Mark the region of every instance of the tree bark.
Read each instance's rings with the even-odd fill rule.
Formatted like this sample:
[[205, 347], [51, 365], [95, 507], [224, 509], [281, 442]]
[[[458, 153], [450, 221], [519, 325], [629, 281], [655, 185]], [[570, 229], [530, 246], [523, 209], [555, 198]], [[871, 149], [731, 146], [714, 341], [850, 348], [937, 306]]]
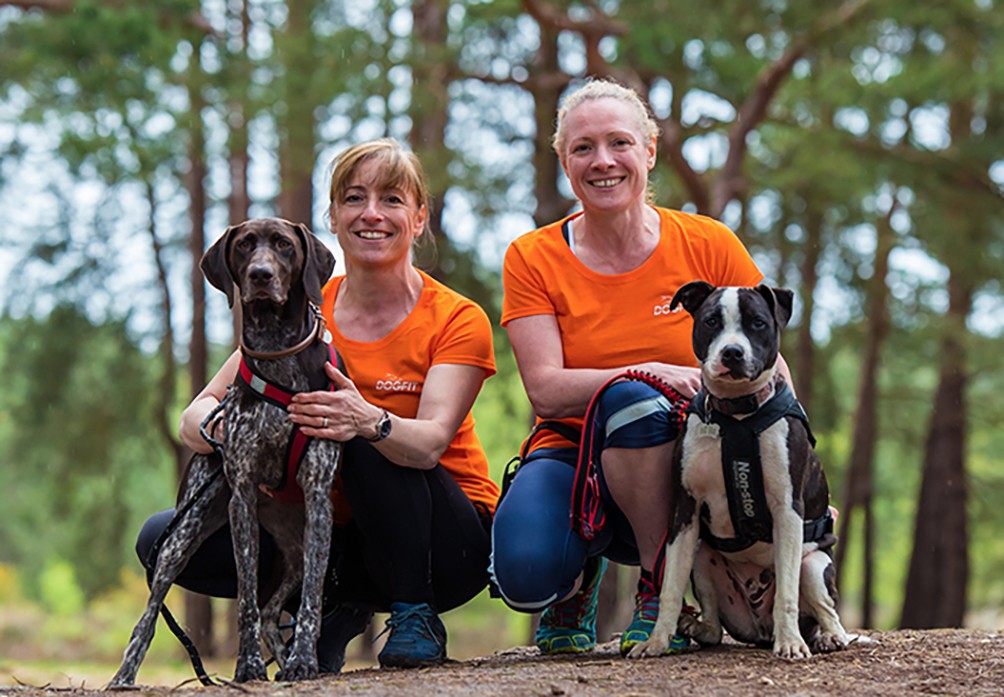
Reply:
[[928, 628], [961, 627], [964, 619], [968, 571], [968, 530], [966, 512], [965, 436], [967, 411], [965, 393], [968, 380], [965, 370], [966, 319], [971, 309], [973, 290], [958, 269], [953, 269], [948, 283], [949, 306], [941, 341], [939, 379], [924, 454], [923, 475], [916, 517], [913, 553], [911, 557], [900, 624], [900, 628]]
[[[231, 184], [228, 199], [228, 225], [235, 225], [249, 218], [250, 203], [247, 178], [250, 160], [248, 150], [249, 139], [247, 126], [248, 114], [246, 99], [247, 90], [250, 80], [247, 50], [250, 21], [246, 0], [228, 0], [227, 9], [229, 34], [227, 59], [232, 66], [231, 73], [236, 77], [228, 102], [228, 124], [229, 128], [228, 163]], [[235, 656], [238, 650], [239, 638], [236, 601], [231, 600], [223, 601], [226, 606], [226, 628], [220, 630], [221, 637], [218, 642], [219, 654], [223, 656]], [[233, 335], [233, 344], [236, 345], [241, 334], [241, 304], [235, 303], [232, 309]]]
[[551, 146], [554, 119], [558, 109], [561, 95], [568, 84], [568, 78], [561, 72], [559, 64], [558, 32], [549, 26], [540, 25], [540, 42], [534, 63], [534, 77], [527, 81], [527, 87], [533, 98], [536, 129], [534, 140], [533, 164], [535, 173], [534, 189], [536, 204], [533, 216], [535, 224], [540, 227], [566, 216], [573, 202], [563, 196], [558, 188], [561, 172], [560, 162]]
[[[197, 395], [208, 381], [207, 367], [208, 353], [205, 319], [205, 285], [199, 264], [205, 248], [205, 234], [206, 200], [205, 181], [207, 174], [204, 128], [201, 115], [205, 104], [202, 96], [203, 76], [198, 59], [199, 52], [197, 47], [190, 71], [188, 90], [190, 102], [189, 147], [189, 169], [185, 176], [190, 202], [190, 229], [189, 250], [192, 261], [190, 280], [192, 299], [192, 330], [189, 347], [189, 381], [191, 396]], [[213, 638], [212, 606], [209, 597], [186, 591], [185, 596], [186, 619], [189, 634], [201, 654], [206, 657], [216, 656]], [[188, 454], [179, 459], [179, 481]]]
[[276, 40], [284, 71], [284, 90], [285, 112], [280, 120], [280, 190], [278, 206], [281, 215], [290, 220], [313, 228], [313, 190], [312, 177], [314, 166], [316, 143], [314, 111], [316, 105], [312, 93], [312, 77], [317, 69], [313, 53], [314, 38], [311, 29], [311, 16], [317, 0], [288, 0], [286, 31]]
[[413, 46], [411, 66], [413, 83], [412, 96], [409, 112], [412, 118], [412, 128], [409, 135], [409, 144], [426, 169], [432, 199], [429, 212], [429, 225], [437, 245], [444, 253], [432, 273], [443, 280], [449, 271], [440, 265], [449, 255], [450, 242], [443, 231], [444, 196], [449, 187], [448, 154], [445, 144], [445, 137], [448, 120], [448, 92], [450, 67], [447, 45], [448, 26], [445, 19], [448, 3], [443, 0], [423, 0], [413, 5]]
[[873, 578], [874, 574], [873, 484], [874, 454], [878, 436], [878, 402], [877, 375], [883, 346], [889, 330], [888, 287], [886, 280], [889, 268], [889, 257], [895, 245], [895, 234], [889, 221], [899, 206], [894, 200], [885, 218], [876, 224], [877, 240], [873, 274], [868, 284], [866, 307], [866, 334], [853, 428], [852, 447], [844, 490], [844, 509], [841, 513], [838, 538], [843, 541], [836, 549], [836, 566], [839, 589], [850, 536], [850, 526], [857, 508], [862, 509], [864, 518], [863, 537], [864, 566], [861, 615], [861, 626], [868, 629], [874, 626]]
[[811, 332], [811, 322], [814, 311], [814, 294], [818, 279], [817, 267], [823, 246], [822, 241], [822, 215], [809, 214], [805, 226], [806, 241], [802, 247], [803, 255], [800, 270], [801, 281], [799, 291], [803, 309], [801, 322], [797, 330], [797, 340], [793, 380], [796, 393], [806, 412], [811, 415], [814, 392], [813, 378], [816, 374], [815, 365], [816, 348]]

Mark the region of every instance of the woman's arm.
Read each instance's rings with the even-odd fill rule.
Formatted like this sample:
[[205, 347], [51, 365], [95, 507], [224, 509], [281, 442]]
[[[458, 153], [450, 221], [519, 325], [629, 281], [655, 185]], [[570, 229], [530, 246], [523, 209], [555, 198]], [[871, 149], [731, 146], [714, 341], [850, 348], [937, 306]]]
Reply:
[[[179, 431], [180, 438], [189, 448], [198, 453], [209, 453], [214, 449], [201, 435], [200, 428], [204, 419], [225, 397], [229, 385], [233, 383], [237, 373], [240, 362], [240, 351], [235, 351], [227, 360], [205, 387], [193, 400], [183, 412], [180, 420]], [[218, 432], [210, 434], [216, 437]]]
[[[388, 437], [374, 444], [375, 448], [397, 465], [419, 469], [434, 468], [473, 405], [487, 374], [483, 368], [457, 364], [437, 364], [428, 370], [415, 418], [405, 418], [391, 414], [391, 430]], [[300, 425], [304, 435], [346, 441], [357, 436], [375, 438], [384, 410], [366, 401], [352, 382], [331, 364], [326, 364], [326, 372], [338, 389], [334, 392], [320, 391], [297, 394], [289, 407], [290, 419]]]
[[699, 369], [656, 362], [649, 362], [609, 369], [568, 369], [564, 367], [562, 346], [557, 321], [553, 315], [535, 315], [511, 320], [507, 326], [510, 340], [527, 394], [536, 415], [542, 418], [561, 418], [583, 415], [594, 393], [609, 379], [629, 369], [651, 373], [662, 379], [686, 397], [692, 397], [700, 387]]

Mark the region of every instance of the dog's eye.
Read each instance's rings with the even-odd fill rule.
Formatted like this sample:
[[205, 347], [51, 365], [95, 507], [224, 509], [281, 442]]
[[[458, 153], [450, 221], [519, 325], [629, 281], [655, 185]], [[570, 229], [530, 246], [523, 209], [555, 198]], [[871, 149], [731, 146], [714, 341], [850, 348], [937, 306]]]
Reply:
[[720, 320], [718, 316], [714, 315], [710, 315], [704, 319], [704, 324], [706, 327], [714, 329], [720, 326]]
[[249, 237], [244, 237], [239, 240], [236, 244], [237, 249], [244, 252], [248, 251], [253, 248], [253, 242]]
[[284, 237], [278, 237], [275, 242], [275, 247], [280, 250], [284, 250], [289, 248], [293, 245], [290, 240]]
[[760, 330], [764, 329], [768, 326], [766, 321], [763, 318], [757, 317], [752, 320], [751, 325], [754, 330]]

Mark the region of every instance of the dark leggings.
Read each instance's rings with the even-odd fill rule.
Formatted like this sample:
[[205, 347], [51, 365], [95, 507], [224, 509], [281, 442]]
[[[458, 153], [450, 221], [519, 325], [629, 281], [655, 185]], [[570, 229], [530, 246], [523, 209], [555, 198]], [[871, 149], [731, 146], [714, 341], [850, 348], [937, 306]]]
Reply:
[[[490, 548], [490, 517], [472, 504], [453, 478], [440, 464], [428, 471], [402, 467], [390, 462], [366, 441], [357, 438], [345, 444], [342, 471], [344, 490], [353, 513], [350, 524], [334, 527], [328, 581], [325, 591], [326, 604], [347, 602], [386, 612], [392, 602], [428, 602], [439, 612], [455, 608], [471, 599], [487, 585]], [[236, 597], [236, 571], [229, 525], [216, 532], [199, 548], [175, 582], [183, 588], [217, 597]], [[173, 508], [153, 515], [144, 525], [137, 543], [137, 552], [145, 567], [152, 546], [173, 517]], [[260, 550], [260, 576], [264, 580], [278, 562], [278, 551], [272, 538], [262, 530]]]

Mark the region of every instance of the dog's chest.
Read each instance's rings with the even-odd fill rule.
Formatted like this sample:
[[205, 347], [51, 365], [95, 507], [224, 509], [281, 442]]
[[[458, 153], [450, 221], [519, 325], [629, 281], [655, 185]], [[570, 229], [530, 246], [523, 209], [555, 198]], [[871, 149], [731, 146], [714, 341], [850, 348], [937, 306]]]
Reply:
[[[705, 511], [704, 519], [713, 535], [722, 538], [733, 538], [736, 534], [729, 496], [730, 486], [740, 515], [745, 514], [752, 518], [790, 504], [792, 487], [789, 473], [789, 459], [786, 445], [787, 423], [783, 418], [758, 435], [758, 462], [748, 457], [736, 462], [723, 462], [723, 435], [719, 425], [704, 422], [696, 415], [691, 414], [688, 419], [681, 453], [681, 479], [684, 489], [696, 500], [699, 510]], [[768, 511], [757, 511], [750, 508], [760, 492], [754, 489], [761, 489]]]

